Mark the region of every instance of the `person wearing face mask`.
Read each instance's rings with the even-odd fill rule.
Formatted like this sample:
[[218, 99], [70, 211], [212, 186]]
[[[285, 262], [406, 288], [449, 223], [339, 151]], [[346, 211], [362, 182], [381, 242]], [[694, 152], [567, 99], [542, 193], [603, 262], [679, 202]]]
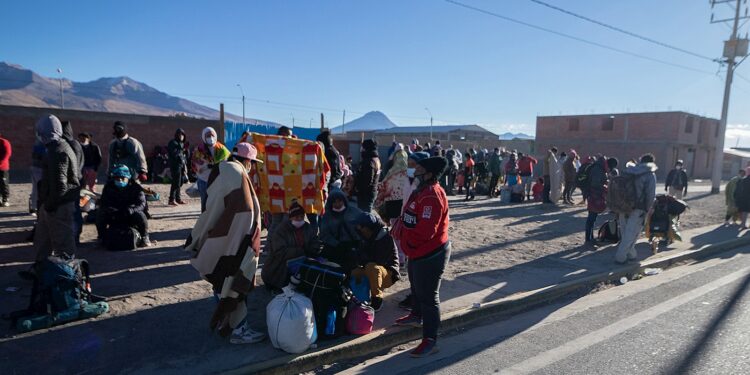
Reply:
[[98, 167], [100, 167], [102, 159], [100, 147], [95, 143], [93, 141], [90, 133], [80, 133], [78, 136], [78, 140], [82, 148], [84, 156], [84, 163], [82, 173], [85, 188], [94, 193], [97, 180]]
[[201, 203], [201, 213], [206, 210], [208, 183], [208, 179], [212, 169], [216, 165], [225, 160], [230, 156], [229, 150], [217, 140], [217, 132], [211, 127], [207, 127], [203, 129], [201, 138], [202, 142], [197, 146], [195, 151], [192, 156], [191, 163], [193, 171], [196, 173], [197, 182], [197, 186], [200, 193]]
[[187, 176], [186, 164], [185, 133], [183, 129], [178, 128], [175, 133], [174, 138], [169, 142], [167, 147], [169, 164], [171, 175], [171, 186], [168, 204], [171, 206], [175, 206], [179, 204], [187, 204], [181, 198], [181, 187], [183, 183], [183, 176]]
[[377, 198], [374, 205], [378, 211], [382, 213], [381, 217], [385, 220], [390, 222], [396, 220], [400, 216], [403, 205], [403, 201], [406, 197], [403, 190], [404, 186], [408, 183], [407, 166], [408, 154], [403, 150], [397, 150], [392, 156], [393, 163], [385, 177], [378, 185], [378, 189]]
[[338, 189], [334, 189], [330, 194], [326, 203], [325, 212], [320, 221], [320, 239], [323, 244], [323, 251], [321, 255], [327, 259], [342, 266], [351, 261], [350, 254], [352, 250], [357, 249], [360, 239], [353, 224], [362, 212], [348, 201], [344, 193]]
[[684, 163], [682, 160], [677, 160], [674, 169], [669, 172], [666, 179], [665, 188], [669, 195], [677, 199], [681, 199], [687, 194], [688, 182], [688, 177], [687, 172], [683, 169]]
[[147, 247], [152, 245], [148, 234], [148, 221], [145, 213], [146, 201], [142, 187], [135, 183], [128, 167], [124, 165], [115, 165], [112, 170], [109, 181], [104, 186], [97, 210], [96, 223], [98, 238], [100, 242], [105, 238], [106, 231], [112, 226], [124, 224], [137, 230], [141, 238], [138, 247]]
[[290, 277], [287, 266], [287, 261], [304, 256], [316, 257], [320, 251], [320, 243], [316, 229], [305, 220], [305, 212], [303, 208], [297, 201], [293, 201], [288, 210], [288, 217], [278, 226], [273, 234], [272, 246], [263, 265], [261, 276], [265, 285], [272, 290], [280, 290], [288, 284]]
[[449, 209], [446, 194], [438, 182], [449, 162], [443, 157], [431, 157], [419, 161], [415, 173], [415, 178], [418, 182], [418, 188], [411, 194], [400, 220], [392, 231], [395, 238], [399, 240], [402, 249], [408, 258], [408, 272], [413, 298], [413, 305], [410, 314], [397, 320], [397, 325], [422, 327], [423, 341], [410, 353], [412, 357], [422, 357], [435, 353], [437, 349], [436, 342], [440, 319], [440, 309], [439, 292], [442, 275], [449, 260], [451, 252], [451, 244], [448, 237], [449, 219]]
[[127, 132], [127, 125], [120, 121], [116, 121], [113, 126], [114, 132], [113, 131], [114, 139], [110, 142], [109, 149], [108, 173], [112, 173], [114, 165], [124, 165], [130, 169], [132, 175], [140, 181], [144, 182], [148, 180], [148, 166], [142, 144], [136, 139], [130, 136]]
[[230, 344], [246, 344], [260, 342], [265, 338], [265, 333], [252, 329], [247, 319], [247, 296], [255, 286], [255, 277], [260, 253], [261, 209], [258, 198], [249, 176], [257, 163], [263, 163], [258, 157], [258, 150], [250, 143], [240, 142], [233, 148], [232, 155], [227, 161], [221, 162], [211, 170], [208, 179], [208, 195], [206, 209], [199, 217], [184, 246], [191, 254], [191, 265], [199, 272], [200, 276], [210, 283], [218, 303], [210, 319], [209, 327], [223, 337], [231, 335]]
[[371, 213], [362, 213], [357, 220], [356, 229], [362, 240], [357, 251], [358, 260], [357, 265], [351, 272], [352, 277], [358, 279], [366, 277], [370, 286], [371, 306], [375, 311], [379, 311], [383, 304], [384, 290], [396, 283], [400, 278], [397, 250], [393, 239], [388, 230], [380, 219]]

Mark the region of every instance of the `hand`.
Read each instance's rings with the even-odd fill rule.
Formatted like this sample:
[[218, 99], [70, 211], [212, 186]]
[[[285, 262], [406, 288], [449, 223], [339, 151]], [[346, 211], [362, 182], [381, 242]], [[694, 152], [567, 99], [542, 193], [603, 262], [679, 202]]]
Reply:
[[146, 182], [148, 179], [148, 177], [146, 173], [140, 173], [138, 176], [138, 180], [142, 182]]

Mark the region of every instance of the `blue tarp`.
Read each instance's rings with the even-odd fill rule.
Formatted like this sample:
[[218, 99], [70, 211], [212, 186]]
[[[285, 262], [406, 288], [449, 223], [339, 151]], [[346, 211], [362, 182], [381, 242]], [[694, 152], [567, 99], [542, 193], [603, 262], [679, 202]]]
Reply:
[[[227, 120], [224, 124], [224, 140], [227, 147], [231, 149], [241, 137], [245, 131], [268, 135], [275, 135], [279, 128], [269, 125], [245, 124]], [[293, 127], [293, 133], [299, 138], [314, 141], [320, 133], [320, 129], [310, 128]]]

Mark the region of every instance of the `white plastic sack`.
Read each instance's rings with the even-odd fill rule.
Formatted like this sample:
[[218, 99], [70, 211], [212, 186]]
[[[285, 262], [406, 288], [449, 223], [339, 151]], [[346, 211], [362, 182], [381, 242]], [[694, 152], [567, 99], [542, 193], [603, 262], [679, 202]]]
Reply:
[[267, 324], [270, 338], [273, 346], [289, 353], [297, 354], [306, 351], [317, 339], [317, 333], [311, 300], [301, 294], [294, 292], [290, 286], [285, 286], [282, 294], [276, 296], [267, 306]]
[[197, 186], [197, 182], [195, 183], [194, 183], [189, 187], [187, 188], [185, 192], [189, 197], [194, 198], [199, 198], [200, 196], [200, 191], [199, 191]]

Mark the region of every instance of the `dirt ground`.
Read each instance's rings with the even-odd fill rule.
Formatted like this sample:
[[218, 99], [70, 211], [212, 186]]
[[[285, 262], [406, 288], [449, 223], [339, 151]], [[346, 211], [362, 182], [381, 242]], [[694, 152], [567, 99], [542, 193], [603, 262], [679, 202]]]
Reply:
[[[97, 348], [107, 342], [125, 340], [139, 332], [143, 335], [145, 330], [163, 329], [176, 336], [162, 339], [167, 345], [159, 346], [159, 353], [154, 353], [154, 345], [133, 348], [128, 355], [91, 365], [93, 369], [136, 372], [148, 363], [158, 363], [152, 368], [161, 369], [174, 365], [169, 358], [185, 355], [181, 342], [195, 339], [180, 326], [206, 326], [212, 309], [211, 292], [208, 283], [201, 281], [189, 262], [189, 256], [181, 247], [199, 214], [199, 200], [190, 198], [187, 206], [171, 207], [166, 205], [168, 185], [149, 185], [162, 195], [162, 201], [149, 204], [154, 219], [149, 221], [151, 237], [157, 243], [153, 247], [125, 252], [109, 252], [95, 245], [96, 231], [92, 224], [85, 225], [78, 256], [89, 260], [94, 277], [92, 283], [95, 292], [109, 298], [111, 312], [97, 319], [72, 324], [87, 325], [107, 332], [106, 336], [92, 334], [92, 345]], [[542, 257], [576, 248], [589, 248], [582, 243], [586, 215], [585, 206], [564, 206], [548, 208], [536, 203], [509, 205], [501, 205], [498, 199], [478, 197], [476, 201], [464, 202], [458, 197], [450, 197], [451, 235], [453, 254], [444, 279], [452, 280], [468, 273], [507, 269]], [[27, 214], [27, 201], [31, 184], [12, 184], [11, 208], [0, 208], [0, 294], [2, 301], [0, 314], [25, 307], [30, 293], [30, 284], [18, 278], [17, 272], [30, 266], [34, 256], [31, 243], [24, 242], [35, 218]], [[704, 185], [686, 198], [692, 208], [684, 214], [681, 221], [684, 229], [701, 227], [723, 221], [724, 195], [709, 195]], [[20, 335], [5, 325], [0, 327], [0, 346], [14, 350], [0, 350], [0, 364], [25, 354], [19, 347], [35, 345], [45, 331]], [[271, 295], [260, 286], [252, 293], [253, 307], [250, 313], [257, 328], [263, 329], [265, 307]], [[397, 283], [390, 292], [385, 303], [393, 303], [405, 293], [406, 283]], [[225, 345], [227, 352], [240, 350], [216, 337], [198, 346]], [[191, 359], [197, 366], [202, 360], [200, 353]], [[600, 215], [597, 226], [612, 216]], [[91, 348], [78, 348], [83, 352]]]

